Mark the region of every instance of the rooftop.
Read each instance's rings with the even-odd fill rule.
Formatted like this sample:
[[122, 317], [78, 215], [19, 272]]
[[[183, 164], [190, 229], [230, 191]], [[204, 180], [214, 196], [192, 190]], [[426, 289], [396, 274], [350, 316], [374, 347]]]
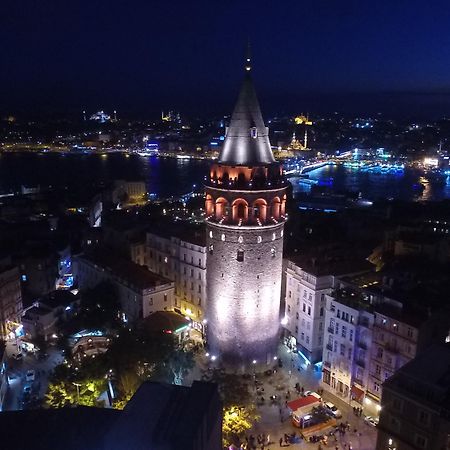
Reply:
[[390, 378], [383, 385], [394, 390], [399, 390], [416, 398], [421, 398], [424, 403], [433, 404], [450, 411], [450, 344], [435, 344], [428, 348], [426, 352], [423, 352], [402, 367]]
[[77, 259], [85, 261], [90, 264], [109, 272], [120, 281], [124, 281], [129, 284], [140, 289], [150, 289], [167, 284], [172, 283], [172, 281], [162, 276], [150, 271], [144, 267], [123, 258], [108, 250], [102, 249], [97, 249], [92, 252], [77, 256]]
[[177, 313], [169, 311], [158, 311], [153, 313], [149, 316], [143, 319], [143, 326], [154, 329], [156, 331], [175, 332], [180, 329], [189, 326], [190, 321], [183, 316]]
[[171, 218], [167, 218], [167, 220], [159, 220], [150, 224], [148, 230], [149, 232], [168, 239], [175, 237], [187, 242], [203, 247], [206, 247], [206, 232], [204, 224], [190, 224], [183, 222], [174, 222]]
[[221, 450], [221, 405], [216, 385], [209, 383], [194, 381], [193, 385], [189, 387], [152, 382], [144, 382], [123, 410], [89, 407], [79, 407], [55, 409], [43, 409], [19, 411], [5, 411], [0, 414], [0, 432], [2, 436], [2, 447], [18, 450], [99, 450], [103, 449], [114, 450], [132, 449], [177, 450], [181, 449], [194, 450], [200, 442], [209, 450]]
[[347, 259], [343, 257], [328, 258], [321, 256], [317, 257], [313, 257], [309, 255], [296, 255], [289, 257], [289, 260], [306, 272], [313, 275], [318, 276], [334, 275], [337, 276], [347, 274], [352, 274], [362, 272], [367, 272], [373, 270], [373, 265], [363, 259]]

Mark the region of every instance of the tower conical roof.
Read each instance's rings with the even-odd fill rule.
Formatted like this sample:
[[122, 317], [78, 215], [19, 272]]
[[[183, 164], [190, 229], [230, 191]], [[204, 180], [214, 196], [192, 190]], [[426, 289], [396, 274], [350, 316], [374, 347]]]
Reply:
[[275, 162], [271, 149], [269, 138], [269, 131], [264, 123], [256, 93], [250, 74], [251, 69], [249, 56], [245, 67], [246, 71], [245, 77], [236, 103], [226, 135], [223, 147], [219, 157], [219, 162], [232, 165], [254, 165], [269, 164]]

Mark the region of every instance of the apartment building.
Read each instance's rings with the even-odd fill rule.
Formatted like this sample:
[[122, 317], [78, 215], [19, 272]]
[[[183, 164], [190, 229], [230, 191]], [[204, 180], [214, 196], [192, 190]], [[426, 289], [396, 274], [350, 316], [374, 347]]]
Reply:
[[10, 258], [5, 258], [0, 260], [0, 338], [7, 339], [10, 334], [14, 332], [21, 322], [20, 318], [22, 313], [22, 294], [20, 280], [20, 274], [18, 268], [12, 265]]
[[368, 380], [372, 337], [373, 317], [370, 305], [361, 293], [341, 288], [326, 296], [326, 303], [322, 379], [323, 387], [348, 402], [354, 401], [362, 405]]
[[198, 233], [185, 230], [185, 232], [174, 235], [151, 232], [147, 233], [147, 265], [150, 270], [174, 281], [175, 291], [175, 310], [191, 318], [195, 326], [200, 327], [204, 316], [204, 310], [206, 302], [206, 248], [204, 230]]
[[93, 288], [103, 281], [110, 281], [116, 288], [121, 307], [126, 319], [132, 322], [145, 317], [156, 311], [174, 311], [174, 282], [162, 276], [104, 249], [97, 249], [93, 252], [76, 256], [74, 261], [79, 289]]
[[406, 364], [383, 384], [383, 395], [381, 401], [381, 411], [378, 429], [377, 450], [412, 450], [421, 449], [426, 450], [450, 448], [450, 406], [449, 402], [450, 394], [450, 345], [442, 343], [428, 348], [427, 351]]
[[326, 260], [304, 257], [296, 257], [285, 261], [286, 273], [286, 283], [284, 304], [285, 308], [282, 322], [287, 332], [287, 343], [290, 348], [297, 351], [307, 362], [312, 364], [322, 361], [325, 327], [326, 295], [333, 289], [336, 275], [351, 274], [367, 271], [369, 264], [365, 262]]

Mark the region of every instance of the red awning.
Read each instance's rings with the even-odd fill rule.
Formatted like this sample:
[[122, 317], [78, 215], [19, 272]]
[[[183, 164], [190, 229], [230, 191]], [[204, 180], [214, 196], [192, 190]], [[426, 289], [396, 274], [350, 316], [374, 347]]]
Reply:
[[351, 388], [351, 397], [355, 400], [359, 401], [360, 400], [364, 397], [365, 391], [360, 388], [354, 385]]
[[314, 396], [310, 395], [308, 395], [308, 396], [296, 399], [287, 403], [288, 408], [293, 412], [302, 407], [318, 402], [318, 398]]

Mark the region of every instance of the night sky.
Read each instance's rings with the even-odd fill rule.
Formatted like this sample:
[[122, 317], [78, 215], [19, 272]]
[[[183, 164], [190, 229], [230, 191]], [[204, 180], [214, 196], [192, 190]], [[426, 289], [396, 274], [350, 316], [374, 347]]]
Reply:
[[84, 0], [3, 0], [0, 14], [1, 69], [0, 74], [0, 113], [76, 113], [81, 110], [117, 109], [124, 114], [150, 116], [162, 108], [202, 114], [230, 113], [242, 75], [242, 63], [247, 39], [251, 41], [256, 85], [265, 114], [293, 112], [329, 113], [334, 112], [369, 114], [378, 111], [394, 116], [409, 114], [450, 115], [450, 2], [442, 0], [339, 1], [335, 0], [281, 1], [228, 0], [224, 1]]

